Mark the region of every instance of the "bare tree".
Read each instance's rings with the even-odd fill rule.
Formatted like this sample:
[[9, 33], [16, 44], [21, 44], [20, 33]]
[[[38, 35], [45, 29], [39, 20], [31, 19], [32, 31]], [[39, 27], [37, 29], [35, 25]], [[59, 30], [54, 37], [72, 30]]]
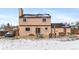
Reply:
[[78, 30], [79, 28], [79, 22], [76, 22], [75, 26]]

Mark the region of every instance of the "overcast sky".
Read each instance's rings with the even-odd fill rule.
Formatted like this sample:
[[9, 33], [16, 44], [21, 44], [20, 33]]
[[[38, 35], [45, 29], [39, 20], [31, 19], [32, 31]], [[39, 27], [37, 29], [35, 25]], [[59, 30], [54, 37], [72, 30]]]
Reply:
[[[75, 8], [69, 8], [71, 9], [67, 8], [23, 8], [24, 10], [24, 14], [40, 14], [38, 13], [42, 14], [40, 13], [45, 14], [50, 14], [52, 18], [52, 23], [59, 23], [63, 22], [64, 23], [68, 22], [68, 23], [72, 22], [76, 22], [79, 21], [79, 8], [73, 9]], [[0, 25], [3, 24], [11, 23], [9, 24], [13, 25], [18, 25], [18, 9], [14, 8], [0, 8]]]

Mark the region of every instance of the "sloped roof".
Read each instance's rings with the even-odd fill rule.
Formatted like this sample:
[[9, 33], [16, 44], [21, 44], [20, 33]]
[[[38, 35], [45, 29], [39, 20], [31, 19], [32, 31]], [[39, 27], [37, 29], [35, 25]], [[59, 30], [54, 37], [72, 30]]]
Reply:
[[67, 27], [65, 28], [70, 28], [71, 26], [63, 24], [64, 23], [52, 23], [51, 26], [52, 28], [56, 27], [54, 28], [62, 28]]
[[23, 17], [52, 17], [48, 14], [24, 14]]

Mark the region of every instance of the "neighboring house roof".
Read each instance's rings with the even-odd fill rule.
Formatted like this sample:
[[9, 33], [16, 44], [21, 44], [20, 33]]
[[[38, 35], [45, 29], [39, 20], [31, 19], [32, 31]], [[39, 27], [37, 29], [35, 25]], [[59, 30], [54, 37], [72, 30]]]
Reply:
[[54, 28], [65, 28], [63, 27], [67, 28], [70, 28], [71, 26], [63, 24], [64, 23], [52, 23], [51, 26], [52, 28], [56, 27]]
[[48, 14], [24, 14], [23, 17], [52, 17]]

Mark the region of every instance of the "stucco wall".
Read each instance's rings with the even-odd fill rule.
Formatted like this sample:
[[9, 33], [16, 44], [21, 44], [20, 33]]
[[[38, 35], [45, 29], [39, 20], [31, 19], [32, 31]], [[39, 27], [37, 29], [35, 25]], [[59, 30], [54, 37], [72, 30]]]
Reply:
[[[35, 30], [36, 28], [40, 28], [40, 34], [44, 34], [42, 35], [46, 36], [50, 35], [48, 34], [51, 33], [51, 26], [22, 26], [18, 27], [20, 28], [19, 32], [20, 36], [29, 36], [27, 35], [32, 34], [36, 35], [36, 31]], [[25, 29], [26, 27], [30, 27], [30, 31], [26, 31]], [[46, 27], [47, 29], [48, 30], [45, 29]]]
[[[64, 32], [64, 29], [62, 28], [55, 28], [55, 32], [57, 36], [59, 36], [59, 32]], [[52, 28], [52, 33], [54, 33], [54, 28]]]
[[51, 25], [51, 18], [46, 18], [46, 22], [43, 22], [43, 18], [34, 18], [36, 17], [33, 18], [29, 17], [31, 18], [27, 17], [26, 20], [26, 22], [23, 22], [23, 18], [20, 18], [19, 21], [19, 25]]
[[71, 34], [71, 28], [67, 28], [66, 31], [67, 36], [70, 32]]
[[[58, 37], [59, 35], [60, 31], [61, 32], [65, 33], [64, 30], [64, 28], [55, 28], [55, 32]], [[71, 28], [66, 28], [66, 36], [67, 35], [69, 34], [67, 33], [71, 33]], [[54, 28], [52, 28], [52, 33], [54, 33]]]

